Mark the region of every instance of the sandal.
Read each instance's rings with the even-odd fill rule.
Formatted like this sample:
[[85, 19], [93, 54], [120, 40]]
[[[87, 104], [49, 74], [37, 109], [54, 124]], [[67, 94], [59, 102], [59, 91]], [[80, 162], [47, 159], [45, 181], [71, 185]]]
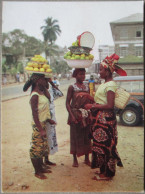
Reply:
[[42, 168], [42, 173], [52, 173], [52, 171], [45, 168]]
[[51, 167], [47, 166], [49, 165], [43, 164], [42, 163], [42, 168], [49, 169], [51, 169]]
[[111, 180], [111, 177], [101, 177], [98, 175], [95, 176], [91, 179], [94, 180], [99, 181], [104, 180], [108, 181]]
[[43, 180], [43, 179], [47, 179], [47, 178], [44, 174], [40, 173], [35, 173], [35, 177], [36, 177]]

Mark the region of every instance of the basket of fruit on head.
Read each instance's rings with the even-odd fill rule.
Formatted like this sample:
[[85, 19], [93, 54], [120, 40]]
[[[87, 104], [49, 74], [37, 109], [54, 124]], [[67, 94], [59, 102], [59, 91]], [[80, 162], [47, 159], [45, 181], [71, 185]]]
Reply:
[[31, 74], [32, 73], [37, 73], [41, 74], [50, 75], [51, 78], [52, 74], [52, 69], [51, 69], [49, 64], [47, 64], [47, 60], [43, 57], [40, 55], [36, 55], [30, 59], [32, 60], [26, 64], [28, 65], [25, 67], [25, 71], [26, 69], [27, 73]]
[[84, 54], [77, 54], [71, 53], [69, 50], [64, 56], [64, 58], [67, 62], [70, 67], [75, 68], [86, 68], [90, 66], [92, 64], [94, 56], [91, 54], [88, 55]]
[[92, 64], [94, 57], [90, 52], [91, 51], [94, 44], [94, 39], [93, 35], [89, 32], [85, 32], [78, 36], [76, 41], [72, 43], [72, 46], [68, 48], [69, 50], [64, 56], [64, 58], [69, 66], [73, 68], [86, 68], [90, 66]]

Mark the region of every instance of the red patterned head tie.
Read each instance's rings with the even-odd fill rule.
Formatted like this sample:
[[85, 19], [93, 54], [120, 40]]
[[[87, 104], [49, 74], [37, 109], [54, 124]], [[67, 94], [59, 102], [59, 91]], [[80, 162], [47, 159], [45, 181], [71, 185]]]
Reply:
[[108, 56], [100, 63], [102, 64], [104, 68], [109, 68], [112, 73], [115, 71], [115, 64], [118, 63], [119, 57], [118, 55], [114, 53], [115, 54], [110, 55], [112, 56]]

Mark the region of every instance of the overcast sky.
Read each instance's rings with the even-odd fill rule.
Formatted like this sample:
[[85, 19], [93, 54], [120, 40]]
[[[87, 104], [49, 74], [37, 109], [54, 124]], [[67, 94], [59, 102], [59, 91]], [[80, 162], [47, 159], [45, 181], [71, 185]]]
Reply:
[[58, 20], [58, 23], [62, 32], [55, 43], [63, 47], [66, 46], [68, 47], [71, 46], [72, 42], [76, 41], [76, 37], [85, 31], [90, 31], [94, 35], [95, 39], [95, 44], [92, 53], [96, 56], [98, 56], [97, 52], [99, 43], [100, 44], [114, 45], [110, 26], [110, 22], [126, 17], [132, 14], [139, 13], [143, 13], [143, 1], [116, 1], [118, 2], [110, 1], [81, 1], [77, 2], [73, 1], [69, 2], [67, 1], [61, 2], [58, 1], [54, 2], [30, 1], [23, 2], [25, 1], [7, 1], [3, 1], [2, 14], [2, 32], [7, 32], [11, 31], [15, 29], [19, 29], [24, 30], [25, 33], [30, 36], [34, 36], [35, 38], [43, 40], [41, 26], [45, 25], [44, 19], [51, 17]]

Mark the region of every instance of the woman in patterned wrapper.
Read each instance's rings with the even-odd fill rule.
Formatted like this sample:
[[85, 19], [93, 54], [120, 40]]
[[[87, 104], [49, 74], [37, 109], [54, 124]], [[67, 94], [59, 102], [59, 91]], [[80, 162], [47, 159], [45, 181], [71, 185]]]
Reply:
[[30, 105], [32, 110], [32, 127], [33, 131], [32, 134], [32, 138], [30, 150], [30, 155], [31, 161], [35, 171], [35, 176], [40, 179], [47, 179], [47, 177], [42, 173], [51, 173], [51, 172], [47, 166], [43, 163], [43, 157], [48, 156], [48, 150], [49, 152], [48, 145], [46, 135], [46, 126], [48, 121], [51, 125], [55, 125], [56, 123], [55, 121], [51, 119], [49, 103], [49, 99], [50, 97], [47, 88], [48, 83], [47, 82], [43, 74], [41, 74], [33, 73], [29, 80], [24, 84], [23, 91], [26, 92], [31, 85]]
[[69, 114], [68, 123], [70, 126], [70, 153], [73, 154], [73, 167], [78, 167], [78, 162], [77, 157], [84, 155], [85, 155], [85, 158], [84, 162], [85, 164], [90, 166], [89, 153], [91, 153], [91, 141], [88, 136], [89, 136], [90, 125], [89, 124], [90, 120], [89, 119], [89, 112], [84, 109], [84, 105], [88, 103], [94, 103], [94, 99], [90, 96], [88, 84], [83, 83], [83, 82], [85, 78], [85, 69], [83, 68], [79, 68], [75, 69], [72, 76], [76, 78], [76, 83], [73, 83], [75, 84], [69, 86], [67, 94], [66, 103], [66, 107]]
[[114, 54], [109, 57], [108, 56], [101, 62], [100, 67], [100, 77], [106, 81], [100, 85], [97, 90], [94, 98], [95, 102], [94, 104], [89, 104], [85, 105], [86, 110], [91, 110], [92, 115], [92, 119], [91, 138], [93, 139], [92, 152], [92, 159], [91, 168], [100, 168], [100, 173], [96, 171], [96, 176], [93, 177], [94, 180], [110, 180], [114, 175], [115, 177], [116, 166], [116, 162], [118, 166], [123, 167], [123, 165], [120, 158], [116, 148], [117, 144], [117, 124], [116, 117], [114, 109], [115, 99], [115, 90], [117, 89], [117, 85], [116, 84], [113, 80], [112, 75], [114, 71], [120, 75], [122, 76], [126, 76], [127, 75], [125, 71], [120, 67], [117, 65], [118, 59], [119, 61], [119, 56], [114, 53]]

